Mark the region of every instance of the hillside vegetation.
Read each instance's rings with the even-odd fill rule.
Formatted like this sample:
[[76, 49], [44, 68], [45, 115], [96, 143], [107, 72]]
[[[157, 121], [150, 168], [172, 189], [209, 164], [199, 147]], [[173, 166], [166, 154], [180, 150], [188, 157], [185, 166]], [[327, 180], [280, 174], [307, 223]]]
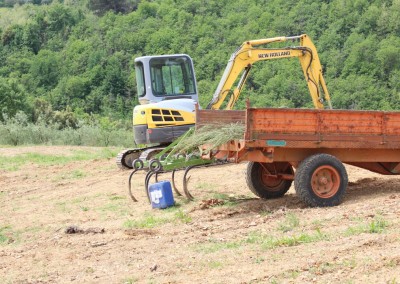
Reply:
[[[186, 53], [193, 57], [202, 107], [210, 100], [231, 53], [245, 40], [308, 33], [317, 47], [335, 108], [356, 109], [378, 109], [391, 110], [400, 108], [400, 21], [400, 0], [335, 0], [329, 1], [295, 0], [189, 0], [113, 1], [90, 0], [84, 1], [22, 1], [2, 0], [0, 4], [0, 75], [0, 119], [4, 121], [14, 116], [19, 111], [24, 111], [30, 122], [57, 123], [60, 128], [69, 127], [78, 128], [83, 124], [107, 118], [107, 122], [122, 121], [114, 127], [128, 127], [132, 108], [137, 103], [136, 98], [133, 58], [144, 55], [179, 53]], [[295, 58], [275, 61], [261, 62], [256, 65], [236, 108], [243, 108], [245, 98], [249, 97], [254, 106], [312, 107], [299, 63]]]

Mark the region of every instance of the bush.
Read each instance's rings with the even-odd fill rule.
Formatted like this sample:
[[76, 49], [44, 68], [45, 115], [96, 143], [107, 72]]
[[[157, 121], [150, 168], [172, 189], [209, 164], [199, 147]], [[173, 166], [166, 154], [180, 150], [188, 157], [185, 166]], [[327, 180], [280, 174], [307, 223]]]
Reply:
[[67, 127], [60, 130], [58, 124], [48, 124], [40, 120], [35, 123], [28, 122], [28, 118], [26, 114], [22, 112], [18, 112], [12, 119], [6, 116], [4, 122], [0, 124], [0, 145], [11, 145], [15, 146], [20, 145], [34, 144], [59, 145], [110, 146], [119, 146], [128, 147], [133, 144], [132, 132], [130, 131], [113, 127], [109, 124], [105, 127], [101, 125], [93, 125], [83, 124], [77, 128]]

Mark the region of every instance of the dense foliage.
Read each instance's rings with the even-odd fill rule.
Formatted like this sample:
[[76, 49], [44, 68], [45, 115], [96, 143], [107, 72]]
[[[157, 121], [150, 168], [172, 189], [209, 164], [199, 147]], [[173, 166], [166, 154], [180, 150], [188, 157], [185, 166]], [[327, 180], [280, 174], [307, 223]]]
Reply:
[[[93, 0], [81, 1], [34, 1], [0, 0], [0, 7], [5, 7], [18, 3], [12, 8], [0, 8], [0, 105], [1, 120], [12, 117], [21, 109], [28, 115], [28, 120], [35, 122], [40, 120], [50, 124], [56, 121], [60, 127], [79, 127], [79, 121], [98, 120], [102, 117], [109, 117], [112, 121], [123, 120], [128, 124], [132, 107], [137, 103], [133, 67], [133, 58], [143, 55], [178, 53], [186, 53], [193, 57], [201, 101], [204, 107], [210, 99], [231, 53], [245, 40], [305, 33], [311, 36], [318, 49], [335, 108], [374, 109], [400, 109], [400, 0], [335, 0], [329, 1], [295, 0], [194, 0], [112, 1]], [[254, 106], [312, 107], [300, 67], [296, 58], [257, 63], [237, 107], [243, 107], [245, 98], [249, 96]]]

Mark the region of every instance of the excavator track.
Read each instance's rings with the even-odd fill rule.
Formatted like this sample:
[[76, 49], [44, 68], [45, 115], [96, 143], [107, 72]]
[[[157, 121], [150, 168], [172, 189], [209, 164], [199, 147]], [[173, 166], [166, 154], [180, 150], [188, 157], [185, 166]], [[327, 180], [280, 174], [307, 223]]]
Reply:
[[165, 147], [161, 147], [157, 146], [156, 147], [138, 148], [130, 149], [126, 149], [122, 151], [117, 155], [116, 159], [116, 163], [117, 167], [123, 170], [128, 170], [133, 168], [132, 166], [132, 162], [136, 159], [140, 158], [142, 160], [148, 160], [152, 158], [153, 156], [162, 151]]
[[117, 155], [116, 159], [116, 163], [117, 167], [123, 170], [128, 170], [133, 168], [132, 165], [132, 161], [140, 156], [142, 149], [138, 148], [134, 149], [126, 149], [122, 151]]

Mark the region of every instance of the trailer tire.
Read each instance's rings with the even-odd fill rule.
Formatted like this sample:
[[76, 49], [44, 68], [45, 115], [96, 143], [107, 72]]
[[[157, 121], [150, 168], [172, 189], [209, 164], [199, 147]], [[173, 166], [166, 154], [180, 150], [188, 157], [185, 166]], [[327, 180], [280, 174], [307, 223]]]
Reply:
[[303, 202], [312, 207], [322, 207], [335, 206], [340, 204], [347, 188], [348, 178], [346, 170], [341, 161], [331, 155], [325, 154], [316, 154], [304, 159], [299, 166], [296, 171], [294, 182], [296, 193]]
[[288, 191], [293, 181], [280, 178], [276, 178], [268, 176], [266, 169], [271, 168], [272, 172], [274, 167], [282, 170], [284, 174], [294, 174], [292, 166], [288, 163], [269, 163], [249, 162], [247, 166], [246, 179], [247, 184], [250, 190], [256, 195], [261, 198], [265, 199], [269, 199], [281, 197]]

